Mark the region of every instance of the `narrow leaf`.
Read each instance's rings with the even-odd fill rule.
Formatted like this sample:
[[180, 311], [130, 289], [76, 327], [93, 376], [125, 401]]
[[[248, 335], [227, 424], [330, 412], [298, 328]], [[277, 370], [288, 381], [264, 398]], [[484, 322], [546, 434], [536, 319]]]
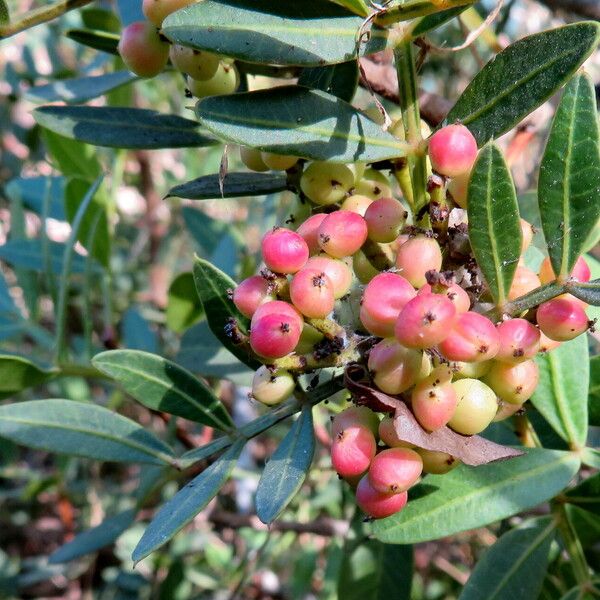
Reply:
[[589, 374], [588, 344], [586, 336], [581, 336], [563, 344], [553, 351], [538, 356], [537, 361], [540, 373], [540, 380], [531, 401], [560, 437], [569, 443], [573, 448], [579, 448], [585, 445], [588, 427], [588, 396]]
[[101, 146], [132, 149], [147, 149], [209, 146], [214, 144], [215, 140], [200, 134], [196, 122], [174, 115], [162, 114], [152, 110], [114, 107], [70, 106], [44, 106], [33, 111], [36, 121], [42, 126], [66, 137]]
[[65, 32], [66, 37], [71, 39], [78, 43], [109, 54], [118, 55], [118, 44], [120, 38], [118, 34], [97, 30], [75, 28]]
[[418, 20], [411, 32], [411, 36], [415, 39], [432, 30], [441, 26], [465, 11], [470, 6], [466, 5], [452, 8], [425, 16]]
[[505, 133], [554, 94], [595, 50], [600, 40], [600, 24], [592, 22], [580, 22], [528, 36], [510, 45], [496, 56], [476, 75], [447, 116], [446, 122], [451, 123], [459, 121], [468, 126], [480, 145]]
[[155, 354], [159, 351], [159, 341], [157, 332], [143, 315], [138, 306], [132, 305], [123, 313], [120, 325], [121, 339], [124, 347], [131, 350], [139, 350]]
[[320, 67], [311, 67], [303, 69], [298, 81], [298, 85], [321, 90], [344, 100], [350, 102], [354, 96], [359, 83], [359, 71], [357, 59], [337, 64]]
[[108, 461], [125, 462], [141, 462], [157, 464], [171, 464], [173, 454], [171, 449], [159, 439], [136, 423], [101, 406], [62, 399], [48, 399], [22, 402], [0, 406], [0, 435], [16, 443], [42, 450]]
[[18, 177], [10, 180], [4, 188], [5, 193], [12, 199], [18, 197], [25, 205], [30, 210], [41, 216], [43, 213], [43, 207], [45, 199], [47, 196], [49, 206], [47, 216], [60, 221], [65, 221], [66, 217], [64, 211], [64, 196], [65, 178], [61, 176], [39, 176], [37, 177]]
[[600, 192], [600, 134], [594, 86], [588, 75], [582, 73], [575, 76], [565, 89], [559, 106], [556, 112], [540, 168], [538, 195], [543, 230], [548, 244], [548, 252], [554, 271], [564, 279], [568, 277], [577, 259], [585, 249], [586, 241], [596, 227], [600, 218], [600, 204], [598, 200]]
[[13, 395], [25, 389], [37, 386], [44, 383], [53, 377], [59, 372], [55, 369], [45, 369], [35, 364], [29, 360], [20, 356], [7, 354], [0, 354], [0, 398], [5, 398]]
[[163, 505], [147, 528], [132, 555], [133, 562], [138, 562], [166, 543], [201, 511], [219, 491], [229, 477], [231, 472], [237, 461], [246, 441], [242, 439], [235, 442], [227, 452], [180, 490], [173, 498]]
[[478, 264], [481, 269], [496, 304], [501, 305], [506, 301], [517, 266], [521, 250], [522, 237], [517, 199], [514, 185], [510, 171], [499, 148], [493, 144], [488, 144], [481, 150], [472, 172], [468, 189], [468, 205], [469, 235], [472, 249]]
[[589, 365], [590, 371], [590, 380], [588, 392], [588, 402], [589, 424], [593, 426], [600, 426], [600, 356], [595, 356], [591, 358]]
[[315, 446], [315, 440], [311, 406], [305, 406], [297, 419], [267, 464], [259, 482], [256, 494], [256, 507], [257, 515], [263, 523], [270, 524], [278, 517], [299, 490], [303, 483], [312, 462]]
[[364, 0], [330, 0], [363, 17], [367, 16], [368, 12], [368, 8]]
[[232, 421], [221, 402], [207, 386], [183, 368], [157, 355], [135, 350], [117, 350], [100, 353], [91, 360], [94, 366], [120, 383], [123, 388], [140, 403], [154, 410], [162, 411], [189, 419], [219, 429], [229, 430], [232, 426]]
[[[401, 544], [422, 542], [452, 535], [458, 532], [484, 526], [528, 509], [548, 500], [565, 488], [579, 468], [580, 463], [577, 455], [573, 453], [542, 449], [531, 449], [524, 455], [510, 461], [494, 463], [473, 468], [463, 465], [444, 475], [429, 475], [414, 492], [406, 507], [396, 515], [376, 521], [372, 525], [375, 537], [385, 542]], [[414, 497], [419, 490], [421, 495]]]
[[177, 333], [181, 333], [190, 327], [200, 319], [203, 313], [202, 304], [199, 299], [196, 292], [193, 274], [191, 272], [178, 275], [171, 283], [169, 287], [166, 311], [166, 322], [168, 327], [173, 331]]
[[226, 141], [257, 148], [264, 151], [297, 156], [319, 160], [330, 160], [338, 162], [373, 161], [405, 156], [409, 148], [407, 143], [396, 139], [347, 102], [319, 90], [313, 90], [299, 86], [283, 86], [270, 89], [224, 96], [215, 96], [200, 100], [196, 107], [197, 116], [205, 127]]
[[597, 473], [585, 480], [577, 486], [568, 491], [565, 495], [568, 503], [577, 505], [580, 508], [588, 511], [600, 516], [600, 473]]
[[42, 129], [42, 133], [46, 148], [53, 166], [65, 176], [78, 177], [88, 180], [92, 180], [99, 176], [102, 172], [102, 168], [97, 156], [97, 151], [93, 146], [68, 138], [46, 129]]

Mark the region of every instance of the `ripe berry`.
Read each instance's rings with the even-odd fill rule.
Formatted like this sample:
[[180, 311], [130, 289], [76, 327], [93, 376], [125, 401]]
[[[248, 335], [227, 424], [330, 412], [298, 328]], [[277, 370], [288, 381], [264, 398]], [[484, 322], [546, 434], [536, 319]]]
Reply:
[[382, 518], [393, 515], [403, 509], [408, 500], [407, 492], [403, 492], [396, 494], [384, 494], [376, 491], [371, 485], [367, 476], [364, 476], [358, 484], [356, 491], [356, 501], [358, 506], [368, 515], [373, 518]]
[[414, 289], [406, 279], [394, 273], [385, 272], [377, 275], [369, 282], [364, 291], [360, 312], [360, 318], [367, 331], [374, 335], [381, 337], [392, 337], [397, 319], [400, 312], [409, 301], [415, 297], [416, 293]]
[[384, 444], [392, 448], [402, 447], [407, 448], [411, 448], [414, 446], [407, 441], [400, 440], [394, 426], [394, 422], [393, 418], [389, 416], [385, 416], [379, 424], [379, 437]]
[[509, 403], [521, 405], [532, 396], [539, 382], [539, 370], [538, 366], [534, 360], [528, 360], [517, 364], [493, 361], [491, 369], [484, 378], [485, 383], [504, 401]]
[[444, 340], [440, 343], [439, 348], [444, 357], [451, 361], [470, 362], [476, 362], [485, 361], [495, 357], [500, 347], [500, 337], [498, 332], [491, 321], [482, 315], [471, 311], [458, 315], [455, 325]]
[[287, 170], [294, 166], [298, 162], [298, 158], [293, 156], [276, 154], [267, 152], [262, 152], [262, 159], [265, 165], [269, 168], [273, 170]]
[[341, 205], [341, 209], [350, 211], [358, 214], [364, 217], [365, 214], [368, 208], [374, 201], [369, 197], [357, 194], [354, 194], [346, 198]]
[[[588, 282], [591, 277], [591, 271], [584, 258], [581, 255], [577, 260], [571, 272], [570, 277], [574, 280], [581, 282]], [[556, 274], [555, 274], [549, 258], [545, 258], [540, 267], [539, 278], [542, 284], [550, 283], [556, 279]]]
[[415, 288], [419, 288], [427, 283], [425, 275], [427, 271], [434, 270], [439, 271], [442, 264], [442, 254], [439, 245], [435, 239], [422, 236], [411, 238], [399, 247], [396, 260], [396, 265], [399, 270], [399, 274], [406, 278]]
[[196, 2], [196, 0], [143, 0], [142, 5], [142, 10], [147, 19], [151, 21], [156, 27], [160, 27], [164, 19], [170, 14], [178, 10]]
[[252, 385], [252, 396], [260, 402], [266, 405], [275, 405], [280, 403], [289, 397], [292, 393], [295, 387], [295, 382], [293, 377], [288, 371], [282, 370], [272, 371], [263, 365], [254, 374]]
[[449, 426], [456, 431], [464, 435], [473, 435], [481, 432], [491, 423], [497, 411], [498, 405], [496, 395], [493, 390], [481, 381], [474, 379], [461, 379], [452, 384], [457, 397], [457, 406], [454, 414], [449, 422]]
[[355, 181], [355, 177], [353, 172], [347, 165], [334, 163], [322, 162], [312, 162], [304, 171], [301, 177], [300, 186], [303, 193], [312, 201], [316, 204], [323, 205], [327, 205], [334, 204], [341, 201], [353, 186]]
[[153, 77], [161, 72], [167, 64], [169, 52], [169, 45], [161, 39], [155, 26], [145, 21], [139, 21], [131, 24], [123, 29], [118, 46], [118, 50], [127, 68], [140, 77]]
[[497, 412], [492, 422], [497, 422], [502, 421], [516, 414], [519, 410], [523, 409], [521, 404], [513, 404], [500, 400]]
[[315, 269], [303, 268], [293, 276], [290, 286], [290, 297], [295, 307], [305, 316], [311, 318], [325, 318], [333, 309], [335, 301], [333, 284], [329, 278], [324, 272]]
[[[457, 284], [451, 284], [449, 287], [439, 293], [443, 294], [453, 302], [457, 313], [467, 312], [469, 310], [471, 302], [468, 293], [461, 287]], [[433, 293], [431, 285], [427, 284], [420, 288], [418, 294], [420, 295]]]
[[422, 459], [415, 451], [407, 448], [390, 448], [382, 451], [375, 456], [371, 462], [368, 473], [369, 482], [376, 491], [388, 494], [395, 494], [406, 491], [418, 480], [422, 471]]
[[553, 340], [544, 334], [544, 332], [540, 331], [540, 347], [539, 352], [548, 352], [560, 346], [562, 342]]
[[299, 233], [283, 228], [275, 228], [263, 237], [261, 248], [264, 262], [268, 268], [277, 273], [295, 273], [301, 269], [306, 263], [309, 257], [309, 249], [303, 238]]
[[392, 194], [392, 190], [388, 179], [384, 174], [377, 170], [372, 168], [368, 168], [354, 187], [353, 193], [369, 197], [373, 200], [376, 200], [383, 197], [390, 197]]
[[497, 330], [500, 337], [500, 347], [495, 359], [511, 363], [516, 363], [525, 361], [534, 357], [539, 350], [540, 344], [540, 331], [535, 326], [525, 319], [515, 318], [502, 322], [497, 326]]
[[324, 213], [318, 213], [311, 216], [298, 226], [296, 232], [303, 237], [308, 246], [311, 255], [319, 253], [321, 249], [319, 245], [319, 240], [318, 231], [321, 224], [328, 215]]
[[393, 198], [382, 198], [369, 205], [364, 215], [368, 230], [368, 238], [376, 242], [389, 243], [396, 239], [400, 233], [408, 215], [405, 209], [401, 203]]
[[430, 474], [445, 474], [459, 465], [460, 461], [449, 454], [444, 452], [427, 450], [425, 449], [417, 448], [416, 450], [422, 459], [423, 465], [423, 472]]
[[450, 177], [455, 177], [470, 172], [477, 156], [477, 142], [467, 127], [457, 124], [444, 127], [433, 134], [429, 140], [429, 156], [434, 170], [443, 175]]
[[537, 322], [542, 332], [549, 338], [556, 341], [567, 341], [573, 339], [586, 331], [589, 327], [589, 322], [585, 311], [580, 303], [566, 298], [555, 298], [540, 305], [537, 311], [536, 316]]
[[457, 404], [456, 393], [451, 383], [452, 373], [448, 367], [438, 367], [427, 377], [416, 384], [411, 394], [411, 404], [414, 415], [422, 427], [430, 431], [434, 431], [446, 425], [454, 414]]
[[250, 333], [250, 344], [254, 352], [260, 356], [269, 359], [275, 359], [285, 356], [294, 350], [299, 340], [302, 329], [299, 325], [297, 321], [284, 314], [270, 313], [264, 315], [258, 319], [253, 318]]
[[344, 478], [354, 478], [363, 474], [368, 468], [376, 452], [377, 442], [371, 430], [367, 427], [360, 425], [349, 427], [340, 432], [335, 435], [331, 448], [331, 456], [332, 466], [339, 475]]
[[395, 337], [401, 344], [410, 348], [421, 349], [429, 348], [438, 344], [443, 341], [453, 328], [456, 318], [456, 310], [453, 303], [444, 295], [434, 294], [418, 295], [408, 302], [400, 312], [395, 327]]
[[308, 269], [315, 269], [325, 273], [330, 280], [333, 286], [334, 295], [335, 299], [339, 299], [348, 293], [352, 283], [352, 271], [346, 262], [342, 260], [334, 259], [322, 254], [322, 256], [310, 257], [305, 266]]
[[259, 306], [274, 299], [270, 289], [269, 284], [266, 279], [259, 275], [254, 275], [244, 280], [234, 289], [233, 296], [233, 302], [240, 312], [245, 316], [250, 318]]
[[539, 278], [533, 271], [526, 267], [522, 266], [518, 266], [515, 272], [514, 278], [509, 291], [508, 296], [508, 300], [514, 300], [532, 291], [541, 285]]
[[261, 151], [250, 147], [240, 146], [239, 148], [240, 158], [243, 164], [252, 171], [259, 172], [264, 172], [269, 170], [269, 167], [263, 162]]
[[354, 254], [363, 244], [367, 238], [367, 226], [364, 218], [357, 214], [350, 211], [339, 210], [332, 213], [328, 214], [319, 227], [318, 234], [319, 245], [326, 253], [336, 258], [342, 258]]
[[365, 406], [352, 406], [339, 413], [333, 418], [332, 425], [332, 434], [334, 437], [347, 429], [360, 426], [368, 428], [372, 432], [374, 436], [378, 437], [379, 423], [379, 418], [375, 412]]
[[373, 347], [369, 355], [368, 366], [376, 386], [386, 394], [398, 394], [412, 387], [416, 382], [422, 367], [422, 352], [404, 347], [391, 338], [386, 338]]
[[289, 319], [295, 322], [295, 324], [301, 329], [303, 325], [303, 318], [297, 309], [287, 302], [283, 301], [275, 300], [266, 302], [257, 307], [252, 317], [251, 327], [260, 319], [264, 316], [271, 314], [285, 315]]
[[195, 80], [207, 80], [213, 78], [219, 68], [220, 60], [218, 55], [209, 52], [197, 50], [192, 48], [176, 44], [173, 44], [170, 49], [169, 54], [170, 59], [176, 69], [188, 75]]

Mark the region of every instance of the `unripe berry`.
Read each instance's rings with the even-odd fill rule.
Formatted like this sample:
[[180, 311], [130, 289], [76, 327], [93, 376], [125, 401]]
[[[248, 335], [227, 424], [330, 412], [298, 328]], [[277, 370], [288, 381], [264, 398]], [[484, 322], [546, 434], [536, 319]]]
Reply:
[[367, 284], [381, 272], [370, 262], [365, 253], [360, 250], [354, 254], [352, 258], [352, 262], [353, 270], [358, 280], [363, 284]]
[[301, 269], [306, 263], [309, 257], [309, 249], [303, 237], [298, 233], [285, 228], [278, 227], [267, 233], [263, 238], [261, 247], [264, 262], [268, 268], [277, 273], [295, 273]]
[[426, 378], [418, 382], [413, 389], [411, 397], [411, 404], [414, 415], [422, 427], [430, 431], [434, 431], [446, 425], [454, 414], [457, 404], [457, 399], [455, 391], [451, 383], [452, 373], [450, 369], [442, 366], [437, 368]]
[[494, 361], [490, 370], [484, 378], [485, 383], [504, 401], [509, 403], [521, 405], [532, 396], [539, 382], [539, 370], [538, 366], [534, 360], [527, 360], [527, 361], [515, 364]]
[[272, 371], [263, 365], [254, 374], [252, 385], [252, 395], [255, 399], [264, 404], [269, 406], [279, 404], [290, 396], [294, 390], [295, 386], [295, 382], [293, 377], [288, 371], [282, 370]]
[[377, 170], [372, 168], [365, 169], [365, 171], [361, 179], [356, 184], [353, 191], [354, 194], [358, 194], [369, 197], [373, 200], [376, 200], [383, 197], [390, 197], [392, 194], [392, 190], [388, 179], [384, 174]]
[[455, 177], [470, 172], [477, 156], [477, 142], [467, 127], [457, 124], [444, 127], [433, 134], [429, 140], [428, 150], [433, 169], [444, 176]]
[[525, 319], [515, 318], [502, 322], [497, 326], [497, 330], [500, 337], [500, 348], [495, 358], [500, 361], [512, 363], [517, 363], [525, 361], [534, 357], [539, 350], [540, 344], [540, 331], [535, 326]]
[[293, 156], [276, 154], [267, 152], [262, 152], [262, 159], [265, 165], [269, 168], [273, 170], [287, 170], [294, 166], [298, 162], [298, 158]]
[[432, 238], [421, 236], [411, 238], [399, 247], [396, 260], [396, 265], [399, 270], [399, 274], [406, 278], [414, 287], [419, 288], [426, 284], [426, 275], [427, 271], [434, 270], [439, 271], [442, 264], [442, 255], [438, 242]]
[[[573, 280], [584, 283], [589, 281], [591, 277], [591, 271], [582, 255], [577, 260], [570, 275]], [[549, 258], [545, 258], [540, 267], [539, 278], [542, 284], [550, 283], [556, 279], [556, 274], [555, 274]]]
[[294, 350], [298, 354], [308, 354], [313, 352], [315, 345], [321, 341], [324, 337], [324, 335], [316, 329], [308, 324], [305, 323], [303, 327], [299, 342], [298, 343]]
[[298, 328], [302, 328], [303, 324], [303, 317], [296, 308], [287, 302], [278, 300], [272, 300], [264, 303], [257, 307], [252, 317], [251, 326], [252, 328], [256, 321], [267, 315], [272, 314], [284, 315], [289, 319], [295, 322]]
[[362, 426], [355, 426], [347, 428], [336, 434], [331, 447], [331, 456], [332, 466], [339, 475], [344, 478], [354, 478], [363, 474], [368, 468], [376, 452], [377, 444], [376, 440], [372, 432], [368, 427]]
[[333, 286], [334, 295], [335, 299], [339, 299], [348, 293], [352, 283], [352, 271], [346, 262], [326, 256], [315, 256], [308, 259], [305, 269], [315, 269], [326, 274]]
[[376, 491], [388, 494], [396, 494], [408, 490], [420, 477], [422, 470], [422, 461], [420, 456], [413, 450], [406, 448], [390, 448], [382, 451], [375, 456], [371, 462], [368, 473], [369, 482]]
[[254, 275], [244, 280], [234, 289], [233, 296], [233, 302], [240, 312], [245, 316], [251, 318], [259, 306], [275, 299], [271, 292], [269, 284], [266, 279], [259, 275]]
[[536, 314], [536, 320], [542, 332], [549, 338], [556, 341], [567, 341], [573, 339], [586, 331], [589, 327], [589, 322], [585, 311], [580, 303], [566, 298], [555, 298], [540, 305]]
[[433, 370], [434, 367], [432, 357], [428, 353], [424, 352], [422, 354], [422, 364], [421, 369], [418, 376], [417, 381], [420, 381], [425, 378], [429, 376]]
[[457, 176], [451, 179], [448, 185], [448, 191], [456, 205], [463, 209], [467, 209], [468, 193], [468, 187], [470, 179], [470, 172]]
[[313, 255], [318, 253], [322, 250], [319, 245], [319, 238], [318, 231], [321, 224], [328, 214], [324, 213], [318, 213], [311, 216], [297, 227], [296, 232], [303, 237], [308, 246], [310, 254]]
[[540, 332], [540, 350], [539, 348], [540, 353], [548, 352], [560, 346], [561, 342], [560, 341], [552, 340], [541, 331]]
[[[439, 292], [449, 298], [454, 305], [457, 313], [467, 312], [469, 310], [471, 302], [468, 293], [461, 287], [457, 284], [452, 284], [444, 290]], [[421, 295], [433, 293], [431, 285], [426, 284], [418, 290], [418, 294]]]
[[240, 158], [242, 162], [246, 167], [255, 172], [264, 172], [269, 170], [269, 167], [264, 162], [260, 150], [254, 148], [243, 146], [239, 147]]
[[328, 205], [340, 202], [354, 185], [354, 172], [347, 166], [342, 164], [323, 162], [312, 162], [304, 171], [301, 177], [300, 186], [303, 193], [313, 202], [320, 205]]
[[346, 198], [341, 205], [341, 209], [350, 211], [358, 214], [364, 217], [365, 214], [368, 208], [374, 201], [369, 197], [357, 194], [354, 194]]
[[457, 399], [457, 406], [454, 414], [449, 422], [449, 426], [456, 431], [464, 435], [473, 435], [481, 432], [491, 423], [497, 411], [498, 405], [496, 395], [493, 390], [481, 381], [474, 379], [462, 379], [452, 383]]
[[492, 422], [497, 422], [502, 421], [514, 415], [524, 407], [520, 404], [513, 404], [500, 400], [497, 412]]
[[379, 437], [384, 444], [392, 448], [396, 448], [400, 447], [407, 448], [412, 448], [413, 446], [411, 443], [404, 441], [399, 438], [394, 426], [393, 418], [389, 416], [385, 416], [379, 424]]
[[375, 383], [379, 389], [388, 394], [398, 394], [412, 387], [416, 382], [422, 367], [422, 352], [404, 347], [391, 338], [386, 338], [377, 344], [371, 349], [368, 361], [368, 367]]
[[367, 224], [368, 232], [368, 238], [376, 242], [389, 243], [396, 239], [400, 233], [408, 215], [405, 209], [401, 203], [393, 198], [382, 198], [371, 203], [365, 213], [364, 217]]
[[416, 292], [409, 282], [401, 276], [394, 273], [385, 272], [377, 275], [369, 282], [364, 291], [360, 312], [360, 318], [367, 331], [374, 335], [381, 337], [392, 337], [397, 319], [400, 312], [408, 302], [416, 296]]
[[364, 476], [358, 484], [356, 491], [356, 504], [369, 516], [376, 519], [390, 516], [402, 510], [408, 501], [407, 491], [396, 494], [385, 494], [378, 492], [371, 486], [368, 476]]
[[147, 19], [151, 21], [156, 27], [160, 27], [164, 19], [170, 14], [178, 10], [196, 2], [196, 0], [143, 0], [142, 5], [142, 10]]
[[453, 370], [455, 379], [467, 378], [480, 379], [490, 370], [492, 361], [488, 360], [489, 361], [471, 362], [453, 362], [449, 364]]
[[531, 243], [533, 239], [534, 232], [533, 227], [529, 222], [521, 218], [520, 223], [522, 235], [522, 241], [521, 252], [522, 254], [527, 250]]
[[342, 258], [353, 254], [360, 249], [367, 238], [367, 226], [364, 218], [357, 214], [349, 211], [342, 210], [338, 210], [326, 216], [319, 227], [319, 245], [326, 253], [336, 258]]
[[239, 73], [235, 65], [221, 62], [212, 78], [201, 81], [188, 77], [187, 81], [187, 85], [192, 95], [198, 98], [202, 98], [211, 96], [232, 94], [237, 90], [240, 80]]
[[498, 332], [491, 321], [482, 315], [471, 311], [458, 315], [455, 325], [444, 340], [440, 343], [439, 348], [443, 356], [449, 360], [463, 362], [476, 362], [485, 361], [495, 357], [500, 347], [500, 337]]
[[514, 278], [509, 291], [508, 296], [508, 300], [514, 300], [532, 291], [541, 285], [539, 278], [533, 271], [526, 267], [522, 266], [518, 266], [515, 272]]
[[352, 406], [339, 413], [333, 418], [332, 425], [332, 434], [334, 437], [348, 429], [355, 427], [365, 427], [371, 431], [376, 438], [378, 436], [379, 426], [379, 418], [375, 412], [365, 406]]
[[176, 69], [188, 75], [195, 80], [207, 80], [213, 78], [219, 68], [220, 60], [219, 55], [176, 44], [173, 44], [170, 49], [169, 54], [170, 59]]
[[396, 339], [403, 345], [410, 348], [421, 349], [429, 348], [438, 344], [443, 341], [453, 328], [456, 318], [456, 310], [453, 303], [444, 295], [434, 294], [419, 295], [408, 302], [400, 312], [394, 330]]
[[303, 268], [293, 276], [290, 286], [290, 297], [295, 307], [305, 316], [311, 318], [325, 318], [333, 309], [335, 301], [333, 284], [329, 278], [324, 272], [315, 269]]
[[153, 77], [161, 72], [167, 64], [169, 53], [169, 45], [161, 39], [154, 25], [145, 21], [139, 21], [131, 24], [123, 29], [118, 46], [118, 51], [128, 69], [140, 77]]
[[460, 461], [449, 454], [444, 452], [427, 450], [425, 449], [417, 448], [416, 450], [422, 459], [423, 465], [423, 472], [430, 474], [445, 474], [459, 465]]
[[269, 313], [258, 319], [253, 318], [250, 333], [250, 344], [254, 352], [260, 356], [269, 359], [274, 359], [283, 357], [292, 352], [296, 346], [299, 340], [302, 328], [299, 326], [297, 321], [284, 314]]

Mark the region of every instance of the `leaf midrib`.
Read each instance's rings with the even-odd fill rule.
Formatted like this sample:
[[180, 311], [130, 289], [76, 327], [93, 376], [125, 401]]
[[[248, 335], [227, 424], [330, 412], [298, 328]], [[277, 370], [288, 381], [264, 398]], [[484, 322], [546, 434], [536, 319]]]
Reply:
[[488, 169], [488, 175], [486, 199], [486, 213], [489, 239], [492, 251], [492, 255], [496, 277], [496, 282], [498, 293], [497, 303], [500, 304], [504, 302], [505, 298], [505, 288], [502, 273], [501, 264], [499, 258], [497, 242], [494, 233], [494, 224], [492, 214], [492, 177], [495, 154], [495, 150], [492, 145]]

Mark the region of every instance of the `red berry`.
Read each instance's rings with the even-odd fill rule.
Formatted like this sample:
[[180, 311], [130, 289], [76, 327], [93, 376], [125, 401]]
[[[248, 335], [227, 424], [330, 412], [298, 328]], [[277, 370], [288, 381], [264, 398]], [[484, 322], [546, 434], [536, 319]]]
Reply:
[[368, 469], [372, 459], [375, 455], [377, 443], [371, 430], [364, 426], [354, 426], [346, 429], [336, 435], [333, 441], [331, 449], [331, 459], [333, 467], [340, 476], [346, 478], [353, 478], [361, 475]]
[[497, 326], [497, 330], [500, 337], [500, 347], [495, 359], [511, 363], [517, 363], [525, 361], [534, 357], [539, 350], [540, 344], [540, 331], [535, 326], [525, 319], [515, 318], [502, 322]]
[[[469, 310], [471, 302], [468, 293], [461, 287], [457, 284], [451, 284], [446, 290], [441, 292], [452, 301], [456, 309], [457, 313], [467, 312]], [[418, 294], [420, 295], [433, 293], [431, 285], [426, 284], [418, 290]]]
[[335, 300], [347, 295], [352, 283], [352, 269], [342, 260], [334, 259], [324, 255], [322, 256], [316, 256], [309, 258], [305, 266], [308, 269], [315, 269], [325, 273], [330, 280], [333, 286]]
[[393, 198], [382, 198], [371, 203], [368, 207], [364, 215], [368, 230], [368, 237], [375, 242], [386, 243], [392, 242], [398, 237], [408, 215], [405, 209], [401, 203]]
[[123, 29], [118, 46], [118, 50], [127, 68], [140, 77], [153, 77], [161, 72], [168, 62], [169, 45], [160, 38], [156, 26], [146, 21], [139, 21], [131, 24]]
[[364, 476], [358, 484], [356, 492], [356, 501], [358, 506], [368, 515], [373, 518], [382, 518], [393, 515], [403, 509], [408, 500], [407, 492], [403, 492], [396, 494], [383, 494], [375, 490], [371, 485], [367, 476]]
[[392, 448], [397, 447], [404, 447], [411, 448], [414, 446], [408, 442], [404, 441], [399, 438], [394, 425], [394, 419], [389, 416], [385, 416], [379, 424], [379, 437], [384, 444]]
[[304, 239], [299, 233], [283, 228], [275, 228], [264, 236], [262, 242], [262, 253], [264, 262], [268, 268], [277, 273], [295, 273], [303, 267], [309, 258], [309, 249]]
[[319, 227], [318, 233], [319, 237], [319, 245], [326, 253], [336, 258], [342, 258], [353, 254], [358, 251], [367, 239], [367, 226], [363, 217], [356, 213], [344, 210], [338, 210], [326, 216]]
[[269, 288], [269, 283], [261, 275], [255, 275], [244, 280], [234, 289], [233, 296], [233, 302], [240, 312], [245, 316], [250, 318], [259, 306], [264, 303], [274, 299]]
[[318, 230], [322, 222], [328, 215], [324, 213], [318, 213], [311, 216], [297, 228], [296, 232], [303, 237], [308, 246], [311, 255], [316, 254], [321, 251], [320, 250], [318, 234]]
[[478, 362], [488, 360], [495, 357], [500, 347], [500, 337], [498, 332], [491, 321], [482, 315], [474, 312], [466, 312], [458, 315], [456, 323], [445, 339], [440, 343], [439, 348], [444, 357], [451, 361], [470, 362]]
[[508, 296], [508, 300], [514, 300], [532, 291], [541, 285], [539, 278], [533, 271], [523, 266], [518, 266], [515, 272], [514, 278], [509, 291]]
[[290, 318], [289, 315], [273, 313], [269, 313], [256, 320], [253, 317], [250, 335], [250, 344], [254, 352], [260, 356], [269, 359], [275, 359], [285, 356], [293, 351], [299, 340], [302, 329], [296, 320]]
[[381, 337], [390, 337], [394, 335], [394, 329], [399, 313], [409, 301], [416, 296], [416, 292], [409, 282], [401, 276], [393, 273], [385, 272], [376, 276], [369, 282], [364, 291], [360, 312], [360, 318], [367, 331], [374, 335]]
[[437, 368], [427, 377], [417, 383], [412, 392], [411, 399], [411, 407], [416, 418], [422, 427], [430, 431], [434, 431], [446, 425], [454, 414], [457, 404], [456, 393], [451, 383], [452, 373], [448, 367], [443, 366]]
[[295, 322], [300, 329], [303, 325], [303, 318], [297, 309], [287, 302], [275, 300], [260, 305], [255, 311], [252, 317], [251, 327], [253, 327], [255, 323], [265, 315], [274, 314], [284, 315]]
[[333, 284], [329, 278], [324, 272], [313, 269], [303, 268], [293, 276], [290, 286], [290, 297], [295, 307], [305, 316], [311, 318], [325, 318], [333, 309], [335, 301]]
[[395, 337], [403, 345], [410, 348], [423, 349], [432, 347], [443, 341], [450, 332], [456, 319], [456, 310], [453, 303], [445, 295], [433, 294], [418, 295], [408, 302], [401, 311], [395, 324]]
[[442, 254], [439, 245], [436, 240], [423, 236], [419, 236], [411, 238], [399, 247], [397, 252], [396, 265], [399, 270], [399, 274], [409, 281], [414, 287], [419, 288], [427, 283], [425, 275], [427, 271], [434, 270], [439, 271], [442, 264]]
[[534, 360], [529, 360], [516, 364], [494, 361], [491, 368], [484, 378], [485, 383], [504, 401], [509, 403], [521, 405], [533, 395], [539, 381], [539, 370], [538, 366]]
[[[582, 255], [577, 260], [570, 275], [571, 279], [581, 282], [588, 282], [591, 277], [591, 271]], [[556, 274], [555, 274], [549, 258], [545, 258], [541, 265], [539, 273], [539, 278], [542, 284], [550, 283], [556, 279]]]
[[379, 389], [388, 394], [398, 394], [410, 388], [416, 383], [422, 368], [422, 352], [401, 346], [394, 338], [386, 338], [371, 349], [368, 361], [368, 367], [375, 383]]
[[433, 134], [429, 140], [429, 156], [434, 170], [443, 175], [450, 177], [454, 177], [468, 173], [471, 169], [477, 157], [477, 142], [467, 127], [457, 124], [444, 127]]
[[542, 332], [549, 338], [556, 341], [567, 341], [573, 339], [586, 331], [589, 327], [589, 322], [585, 311], [580, 303], [566, 298], [555, 298], [540, 305], [537, 311], [536, 316], [537, 322]]
[[365, 406], [351, 406], [336, 415], [332, 422], [332, 435], [335, 437], [346, 429], [359, 426], [366, 427], [376, 436], [378, 435], [379, 425], [379, 419], [374, 411]]
[[406, 491], [418, 480], [422, 471], [422, 459], [415, 451], [407, 448], [390, 448], [382, 451], [375, 456], [371, 462], [368, 473], [369, 482], [376, 491], [388, 494], [397, 494]]

